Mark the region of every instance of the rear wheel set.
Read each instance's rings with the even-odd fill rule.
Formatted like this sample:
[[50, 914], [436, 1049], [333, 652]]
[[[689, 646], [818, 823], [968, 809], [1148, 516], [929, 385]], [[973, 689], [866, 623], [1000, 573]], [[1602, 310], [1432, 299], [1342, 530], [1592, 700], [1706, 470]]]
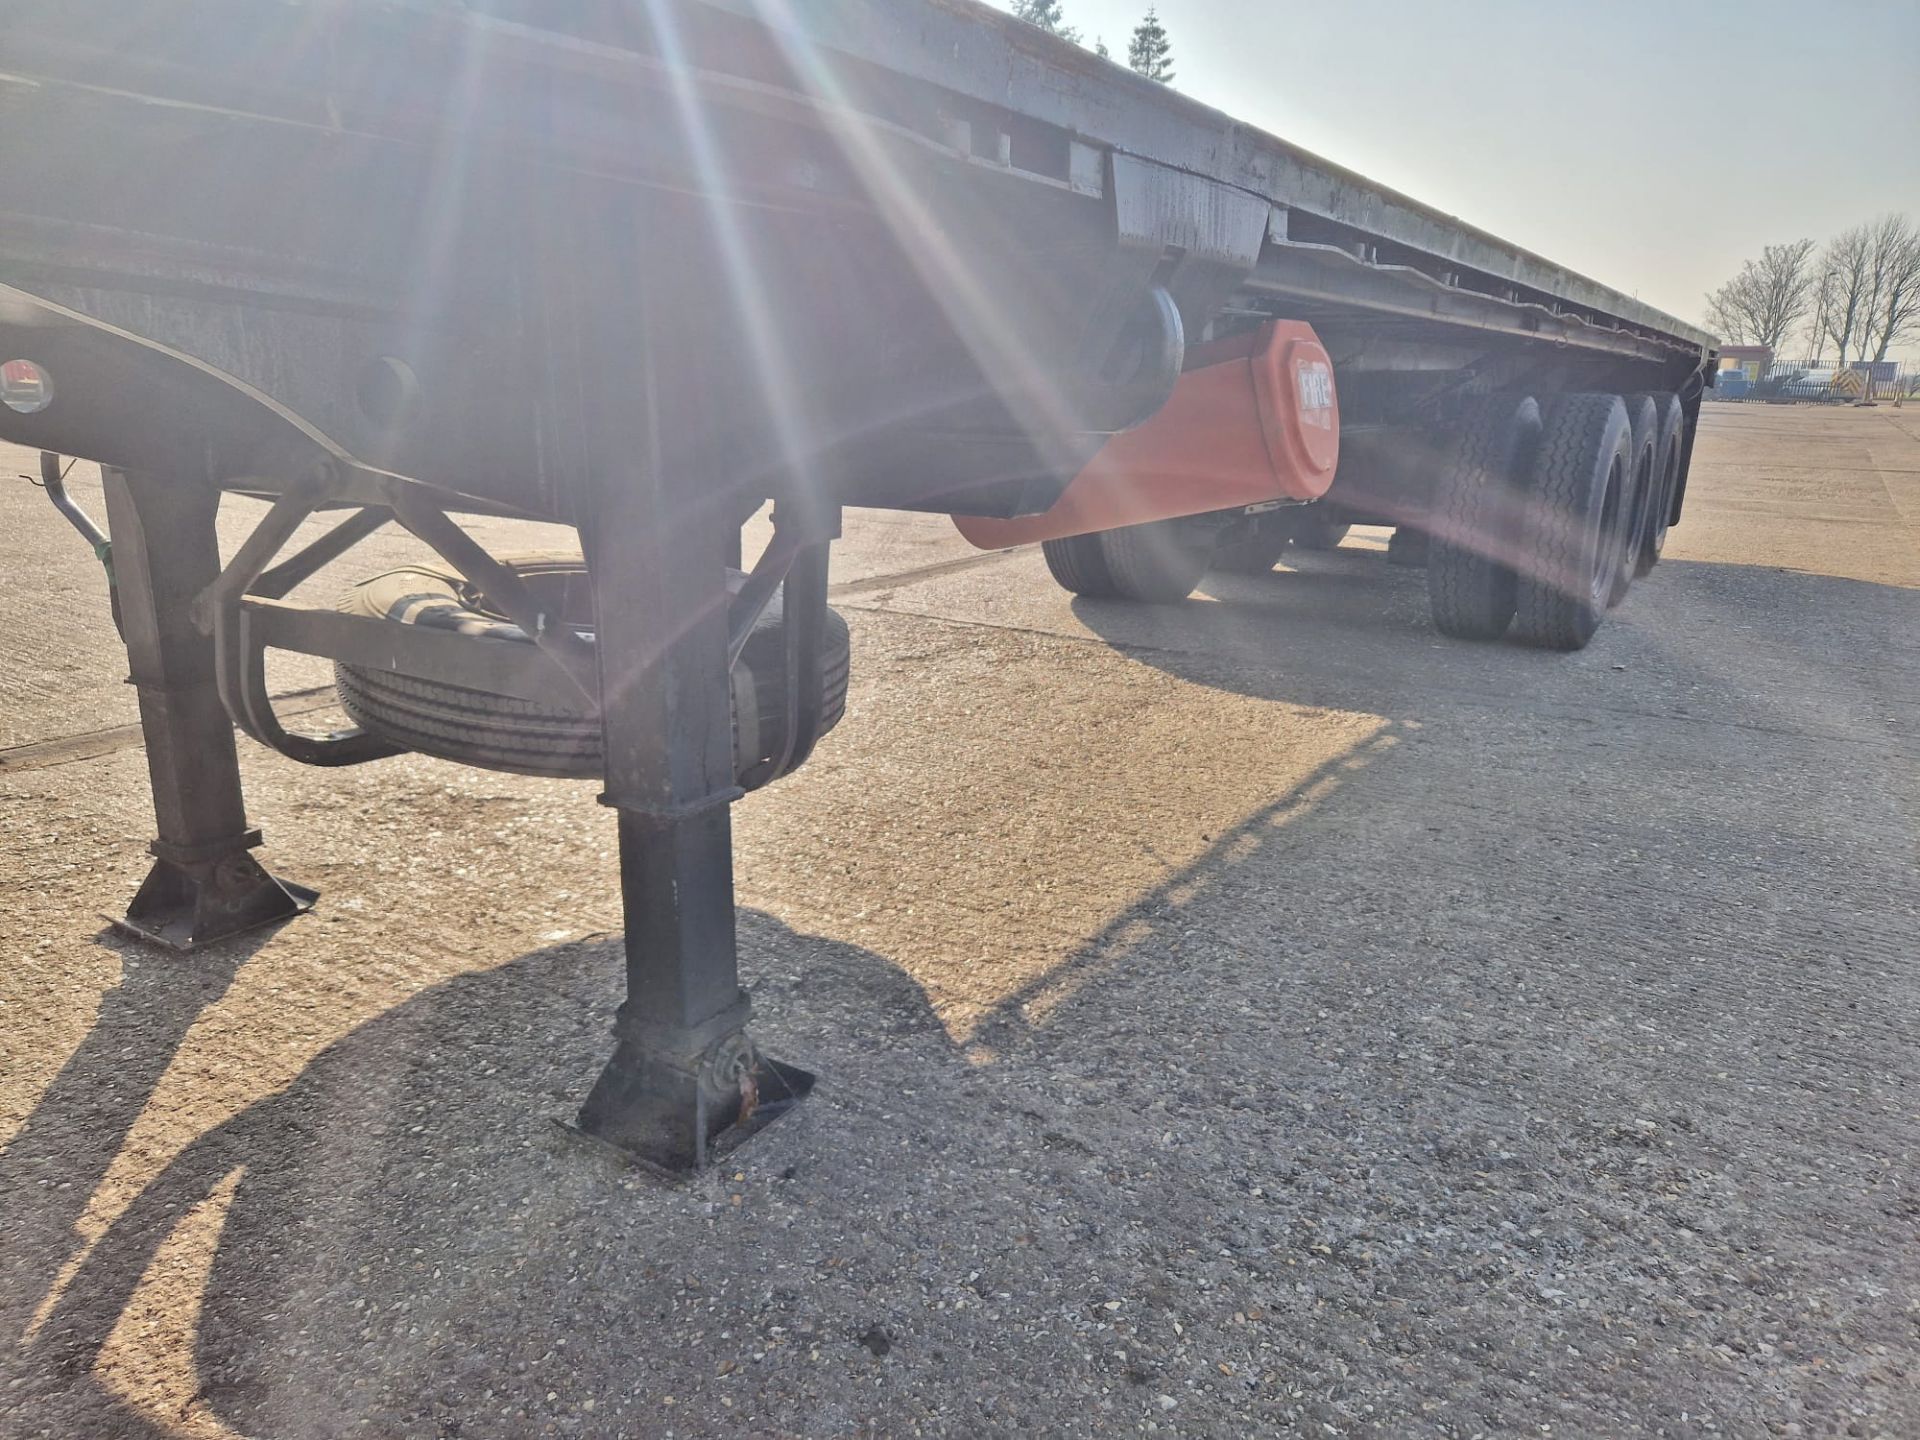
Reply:
[[1454, 637], [1485, 640], [1506, 636], [1549, 649], [1576, 650], [1589, 643], [1607, 609], [1620, 603], [1635, 576], [1645, 574], [1660, 551], [1679, 467], [1679, 401], [1671, 395], [1575, 393], [1551, 397], [1544, 405], [1528, 396], [1498, 395], [1475, 400], [1458, 422], [1434, 491], [1429, 593], [1435, 627]]
[[[1424, 530], [1402, 534], [1424, 550], [1430, 606], [1436, 629], [1455, 638], [1490, 640], [1506, 637], [1545, 648], [1576, 651], [1588, 644], [1604, 616], [1659, 559], [1678, 492], [1684, 453], [1683, 407], [1673, 393], [1620, 395], [1596, 392], [1550, 396], [1544, 403], [1524, 394], [1502, 393], [1473, 399], [1451, 425]], [[1273, 568], [1287, 544], [1332, 549], [1349, 528], [1310, 512], [1262, 518], [1215, 549], [1214, 534], [1200, 519], [1167, 521], [1044, 542], [1048, 568], [1065, 590], [1087, 597], [1170, 603], [1188, 596], [1207, 570], [1257, 574]]]

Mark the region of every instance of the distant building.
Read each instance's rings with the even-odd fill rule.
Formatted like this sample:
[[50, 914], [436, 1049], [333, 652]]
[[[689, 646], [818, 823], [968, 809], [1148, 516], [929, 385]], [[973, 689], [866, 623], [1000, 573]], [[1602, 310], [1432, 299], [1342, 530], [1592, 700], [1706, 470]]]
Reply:
[[1738, 371], [1743, 375], [1748, 385], [1756, 384], [1771, 372], [1774, 355], [1772, 347], [1729, 345], [1720, 348], [1718, 367], [1723, 376], [1728, 371]]

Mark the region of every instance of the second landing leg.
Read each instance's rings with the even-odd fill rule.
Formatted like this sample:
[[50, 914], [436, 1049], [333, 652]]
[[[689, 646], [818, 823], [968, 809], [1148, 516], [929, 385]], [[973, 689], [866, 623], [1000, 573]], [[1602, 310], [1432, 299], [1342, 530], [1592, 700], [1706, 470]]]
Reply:
[[296, 915], [312, 906], [315, 893], [272, 876], [249, 854], [262, 837], [246, 820], [233, 726], [217, 693], [214, 641], [195, 627], [190, 617], [194, 597], [218, 576], [220, 565], [215, 527], [220, 492], [207, 486], [108, 469], [104, 477], [122, 622], [132, 680], [137, 688], [157, 829], [154, 866], [118, 925], [142, 938], [187, 951]]

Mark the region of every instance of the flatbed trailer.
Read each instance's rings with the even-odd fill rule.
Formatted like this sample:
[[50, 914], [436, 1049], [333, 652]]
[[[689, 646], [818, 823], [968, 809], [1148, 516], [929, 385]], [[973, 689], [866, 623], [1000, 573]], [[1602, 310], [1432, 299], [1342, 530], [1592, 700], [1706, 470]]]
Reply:
[[[1698, 400], [1714, 369], [1712, 337], [970, 0], [656, 0], [646, 4], [428, 0], [15, 0], [0, 31], [0, 438], [104, 466], [113, 598], [138, 689], [157, 819], [153, 869], [123, 923], [157, 942], [191, 949], [300, 912], [314, 897], [253, 859], [233, 729], [309, 765], [365, 764], [410, 749], [504, 769], [595, 778], [618, 818], [629, 976], [612, 1059], [582, 1105], [581, 1128], [673, 1170], [699, 1166], [805, 1093], [812, 1078], [755, 1050], [735, 960], [730, 804], [801, 765], [845, 699], [847, 638], [826, 602], [829, 551], [845, 505], [952, 512], [975, 537], [1042, 537], [1056, 577], [1079, 592], [1145, 600], [1183, 596], [1210, 562], [1243, 566], [1358, 519], [1426, 537], [1436, 622], [1450, 634], [1580, 645], [1679, 516]], [[267, 698], [263, 655], [273, 647], [334, 658], [352, 731], [291, 734]], [[439, 560], [359, 585], [338, 610], [289, 604], [292, 589], [385, 523], [411, 530]], [[455, 517], [514, 514], [577, 527], [579, 559], [489, 556]], [[223, 564], [213, 522], [224, 492], [273, 502], [249, 540]], [[740, 527], [772, 500], [774, 539], [746, 565]], [[326, 537], [282, 559], [297, 529], [319, 511], [342, 516]]]

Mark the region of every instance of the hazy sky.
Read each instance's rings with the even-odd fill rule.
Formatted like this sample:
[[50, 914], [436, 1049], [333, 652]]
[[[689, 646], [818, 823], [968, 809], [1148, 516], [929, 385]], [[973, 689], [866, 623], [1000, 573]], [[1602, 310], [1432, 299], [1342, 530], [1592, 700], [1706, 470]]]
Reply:
[[[1766, 243], [1827, 234], [1893, 209], [1920, 217], [1920, 0], [1677, 0], [1359, 0], [1158, 0], [1173, 45], [1177, 89], [1687, 320], [1700, 321], [1703, 296]], [[1064, 0], [1065, 19], [1124, 58], [1126, 40], [1146, 0]]]

